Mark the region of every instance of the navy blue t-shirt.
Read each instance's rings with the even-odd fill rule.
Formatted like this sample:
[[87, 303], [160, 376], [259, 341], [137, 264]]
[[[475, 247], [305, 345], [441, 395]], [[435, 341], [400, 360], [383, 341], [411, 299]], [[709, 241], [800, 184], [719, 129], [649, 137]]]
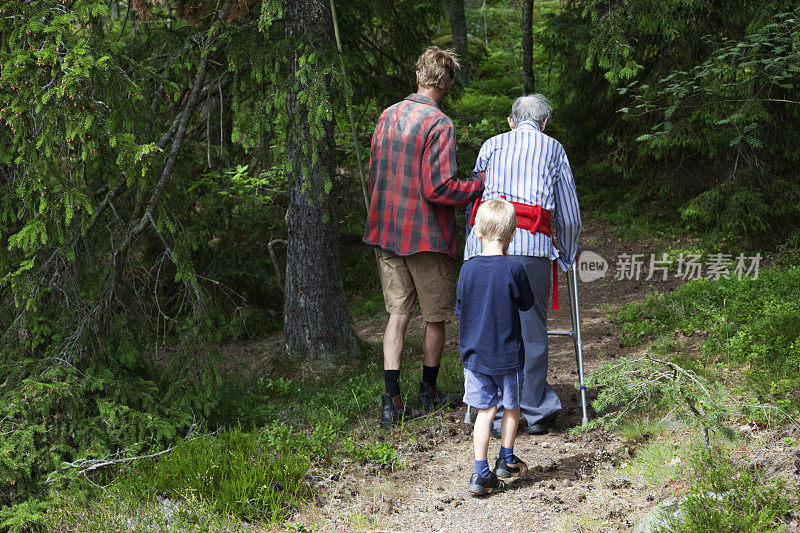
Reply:
[[524, 366], [524, 348], [521, 331], [519, 311], [528, 311], [534, 303], [534, 297], [524, 266], [517, 261], [502, 255], [478, 255], [469, 260], [462, 266], [458, 281], [456, 313], [460, 320], [460, 348], [464, 368], [490, 375], [504, 375], [522, 370]]

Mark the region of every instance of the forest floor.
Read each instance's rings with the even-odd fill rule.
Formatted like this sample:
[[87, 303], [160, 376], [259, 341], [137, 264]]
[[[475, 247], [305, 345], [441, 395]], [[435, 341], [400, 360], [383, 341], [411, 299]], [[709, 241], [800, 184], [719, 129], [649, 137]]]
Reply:
[[[514, 452], [530, 466], [527, 475], [512, 482], [505, 492], [485, 498], [472, 497], [466, 490], [473, 464], [471, 434], [472, 426], [464, 423], [466, 407], [430, 414], [426, 423], [391, 429], [382, 438], [400, 448], [405, 467], [389, 471], [376, 464], [346, 462], [315, 483], [315, 502], [290, 519], [295, 531], [477, 531], [495, 528], [507, 531], [630, 531], [655, 504], [688, 489], [688, 443], [699, 437], [682, 425], [662, 426], [657, 456], [650, 449], [646, 463], [637, 462], [637, 447], [644, 447], [652, 436], [646, 430], [634, 436], [598, 429], [583, 433], [571, 431], [581, 423], [575, 356], [571, 339], [551, 339], [549, 381], [563, 401], [561, 416], [547, 435], [531, 436], [519, 432]], [[588, 218], [582, 237], [583, 246], [607, 259], [610, 268], [603, 279], [579, 284], [586, 375], [609, 360], [638, 352], [620, 344], [618, 329], [607, 316], [608, 308], [644, 298], [647, 293], [668, 291], [683, 283], [670, 275], [669, 280], [614, 280], [614, 265], [619, 254], [660, 252], [691, 244], [639, 236], [628, 230], [609, 228]], [[756, 460], [765, 464], [782, 463], [783, 473], [797, 480], [793, 459], [799, 448], [787, 450], [773, 434], [762, 447]], [[357, 334], [369, 342], [380, 343], [385, 319], [381, 314], [356, 323]], [[566, 281], [560, 284], [561, 311], [550, 312], [549, 329], [570, 329]], [[447, 347], [457, 349], [458, 322], [448, 324]], [[410, 334], [421, 336], [424, 323], [418, 315], [412, 319]], [[496, 456], [499, 441], [490, 442], [490, 458]]]

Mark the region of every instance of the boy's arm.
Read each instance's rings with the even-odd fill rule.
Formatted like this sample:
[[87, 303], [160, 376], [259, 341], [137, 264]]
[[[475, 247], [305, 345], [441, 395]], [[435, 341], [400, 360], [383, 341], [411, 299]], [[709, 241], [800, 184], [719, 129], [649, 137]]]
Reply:
[[520, 311], [528, 311], [534, 305], [534, 295], [526, 272], [523, 266], [521, 265], [516, 269], [514, 271], [514, 277], [518, 290], [517, 305]]
[[459, 275], [457, 284], [456, 301], [456, 309], [455, 314], [460, 320], [461, 316], [461, 312], [462, 306], [461, 308], [462, 298], [462, 276]]

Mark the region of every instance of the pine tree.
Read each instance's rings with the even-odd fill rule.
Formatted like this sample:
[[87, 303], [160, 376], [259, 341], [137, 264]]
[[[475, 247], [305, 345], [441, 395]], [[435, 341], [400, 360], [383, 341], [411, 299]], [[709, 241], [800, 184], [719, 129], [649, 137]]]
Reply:
[[464, 4], [464, 0], [451, 0], [450, 7], [450, 21], [454, 48], [459, 57], [459, 62], [461, 67], [456, 73], [456, 81], [463, 87], [468, 87], [470, 83], [470, 59], [468, 47], [467, 32]]
[[535, 92], [536, 86], [534, 67], [533, 50], [533, 14], [534, 0], [524, 0], [522, 14], [522, 51], [523, 55], [522, 70], [523, 83], [525, 94], [530, 94]]
[[295, 45], [289, 60], [289, 70], [294, 79], [286, 94], [287, 130], [287, 155], [290, 163], [288, 224], [289, 240], [284, 307], [284, 328], [288, 352], [292, 359], [308, 359], [318, 363], [334, 364], [358, 354], [359, 347], [347, 313], [339, 268], [338, 228], [334, 170], [333, 112], [331, 98], [331, 79], [334, 74], [333, 28], [329, 2], [322, 0], [291, 0], [286, 2], [284, 10], [286, 35]]

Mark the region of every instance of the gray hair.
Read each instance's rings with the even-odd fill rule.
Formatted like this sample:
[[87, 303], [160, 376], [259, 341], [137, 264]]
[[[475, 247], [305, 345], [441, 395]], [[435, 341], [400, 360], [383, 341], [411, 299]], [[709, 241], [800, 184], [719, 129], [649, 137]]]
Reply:
[[552, 113], [552, 108], [548, 99], [542, 94], [537, 93], [520, 97], [515, 100], [512, 106], [511, 119], [517, 126], [524, 120], [531, 119], [539, 123], [549, 119]]

